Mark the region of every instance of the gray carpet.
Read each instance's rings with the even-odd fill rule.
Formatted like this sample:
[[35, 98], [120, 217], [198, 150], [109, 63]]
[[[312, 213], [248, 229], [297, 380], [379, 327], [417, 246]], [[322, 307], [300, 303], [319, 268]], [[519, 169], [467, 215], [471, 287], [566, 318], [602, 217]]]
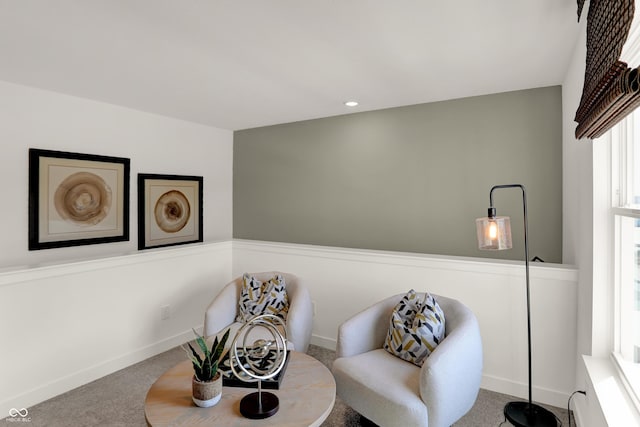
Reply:
[[[62, 427], [75, 426], [146, 426], [144, 414], [144, 402], [147, 391], [156, 379], [169, 368], [184, 360], [186, 356], [182, 349], [176, 348], [83, 386], [29, 408], [30, 426]], [[468, 414], [456, 423], [454, 427], [481, 427], [500, 426], [504, 419], [502, 412], [505, 403], [514, 399], [510, 396], [485, 390], [481, 390], [475, 405]], [[329, 417], [321, 426], [325, 427], [354, 427], [363, 425], [358, 414], [336, 397], [336, 403]], [[330, 368], [335, 355], [333, 351], [311, 345], [308, 353]], [[567, 410], [546, 406], [561, 420], [563, 427], [568, 425]]]

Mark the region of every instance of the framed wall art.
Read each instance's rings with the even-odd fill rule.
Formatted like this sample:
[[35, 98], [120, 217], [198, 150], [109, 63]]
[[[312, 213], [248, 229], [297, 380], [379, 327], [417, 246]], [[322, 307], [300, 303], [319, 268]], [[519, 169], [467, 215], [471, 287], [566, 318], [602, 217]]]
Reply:
[[138, 174], [138, 249], [145, 249], [199, 242], [203, 242], [203, 177], [197, 176], [144, 174]]
[[35, 149], [29, 149], [29, 250], [35, 250], [122, 241], [129, 241], [129, 188], [130, 160], [125, 158]]

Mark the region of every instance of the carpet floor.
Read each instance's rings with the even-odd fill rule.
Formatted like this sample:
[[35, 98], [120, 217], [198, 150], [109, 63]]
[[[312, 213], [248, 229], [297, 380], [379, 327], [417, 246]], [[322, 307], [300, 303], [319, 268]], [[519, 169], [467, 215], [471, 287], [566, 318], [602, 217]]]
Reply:
[[[144, 402], [147, 391], [157, 378], [170, 368], [186, 358], [184, 351], [178, 347], [36, 405], [28, 409], [30, 420], [29, 426], [61, 427], [80, 426], [134, 427], [147, 425], [144, 414]], [[474, 407], [462, 419], [455, 423], [455, 427], [486, 427], [506, 425], [503, 414], [503, 405], [512, 400], [517, 400], [510, 396], [481, 389]], [[334, 408], [321, 427], [355, 427], [365, 425], [358, 414], [336, 397]], [[308, 353], [330, 368], [335, 356], [335, 352], [311, 344]], [[543, 405], [555, 414], [564, 426], [568, 426], [568, 414], [566, 409]]]

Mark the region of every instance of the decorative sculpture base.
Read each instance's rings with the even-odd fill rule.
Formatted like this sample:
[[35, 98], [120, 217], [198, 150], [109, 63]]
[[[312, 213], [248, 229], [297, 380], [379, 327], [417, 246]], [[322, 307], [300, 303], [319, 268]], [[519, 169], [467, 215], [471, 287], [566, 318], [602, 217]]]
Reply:
[[254, 392], [247, 395], [242, 398], [240, 404], [240, 411], [243, 416], [250, 419], [264, 419], [272, 416], [277, 413], [279, 406], [279, 400], [277, 396], [269, 392], [263, 392]]
[[504, 414], [507, 420], [516, 427], [557, 427], [557, 419], [553, 413], [538, 405], [527, 402], [509, 402], [504, 409]]

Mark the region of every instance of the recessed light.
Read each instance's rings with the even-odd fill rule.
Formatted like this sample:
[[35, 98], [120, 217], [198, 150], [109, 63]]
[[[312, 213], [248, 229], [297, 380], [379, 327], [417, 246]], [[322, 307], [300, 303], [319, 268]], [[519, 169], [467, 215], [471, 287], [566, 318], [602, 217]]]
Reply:
[[350, 107], [354, 107], [358, 105], [359, 103], [356, 101], [348, 101], [344, 102], [344, 105]]

